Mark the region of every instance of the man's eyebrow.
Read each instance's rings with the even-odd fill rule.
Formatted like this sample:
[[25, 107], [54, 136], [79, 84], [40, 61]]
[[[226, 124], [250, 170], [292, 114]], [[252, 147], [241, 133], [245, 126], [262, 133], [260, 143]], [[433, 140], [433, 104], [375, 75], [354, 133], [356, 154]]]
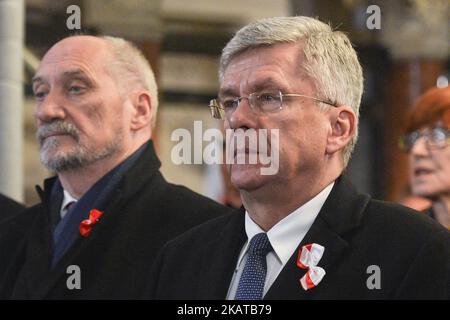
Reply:
[[226, 97], [231, 96], [235, 97], [239, 95], [235, 93], [237, 91], [230, 87], [227, 88], [221, 89], [220, 88], [218, 95], [220, 97]]
[[[250, 85], [251, 90], [249, 91], [254, 92], [260, 92], [266, 90], [275, 90], [273, 89], [284, 91], [285, 88], [283, 87], [276, 81], [271, 77], [266, 78], [262, 79], [256, 81]], [[220, 90], [219, 93], [219, 97], [230, 96], [234, 96], [234, 97], [238, 96], [235, 89], [232, 87], [224, 87], [226, 88]]]
[[[83, 71], [80, 69], [76, 69], [72, 70], [64, 71], [60, 77], [62, 81], [73, 78], [82, 80], [88, 82], [88, 84], [92, 84], [94, 83], [90, 77]], [[38, 82], [44, 82], [45, 84], [46, 80], [41, 76], [37, 75], [32, 78], [32, 83], [33, 85]]]
[[265, 78], [257, 81], [251, 84], [251, 87], [253, 92], [260, 92], [264, 90], [274, 90], [274, 89], [278, 90], [282, 90], [285, 88], [282, 88], [280, 84], [271, 77], [267, 78]]
[[75, 69], [73, 70], [69, 70], [62, 73], [61, 78], [63, 80], [65, 80], [73, 78], [82, 80], [88, 82], [89, 84], [93, 84], [92, 78], [88, 76], [83, 70], [79, 69]]

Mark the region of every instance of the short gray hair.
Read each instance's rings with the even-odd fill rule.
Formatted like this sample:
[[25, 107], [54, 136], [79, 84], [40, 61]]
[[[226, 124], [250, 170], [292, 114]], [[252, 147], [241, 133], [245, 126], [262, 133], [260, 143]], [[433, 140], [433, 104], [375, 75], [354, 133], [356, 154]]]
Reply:
[[107, 36], [102, 36], [101, 38], [106, 41], [110, 47], [113, 58], [112, 66], [106, 66], [115, 73], [118, 81], [125, 77], [126, 85], [132, 83], [149, 92], [151, 97], [152, 117], [151, 125], [154, 129], [156, 122], [156, 117], [158, 106], [158, 89], [153, 71], [148, 61], [137, 47], [130, 42], [122, 38]]
[[[355, 51], [348, 37], [342, 32], [333, 30], [331, 26], [311, 17], [297, 16], [295, 17], [278, 17], [262, 19], [246, 26], [239, 30], [223, 49], [220, 61], [219, 79], [222, 83], [225, 70], [233, 58], [248, 49], [275, 45], [281, 43], [298, 43], [303, 42], [303, 52], [305, 60], [302, 66], [308, 75], [313, 81], [321, 99], [329, 100], [339, 105], [346, 105], [351, 107], [359, 119], [359, 110], [363, 89], [363, 78], [362, 69]], [[358, 137], [358, 128], [356, 128], [355, 135], [351, 141], [345, 148], [343, 153], [344, 165], [347, 165], [352, 153]]]

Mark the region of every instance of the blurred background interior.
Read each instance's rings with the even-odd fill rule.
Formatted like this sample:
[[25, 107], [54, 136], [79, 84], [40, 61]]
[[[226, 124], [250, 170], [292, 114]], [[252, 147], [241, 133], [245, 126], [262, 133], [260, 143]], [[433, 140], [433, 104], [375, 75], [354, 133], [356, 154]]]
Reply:
[[[174, 165], [170, 158], [171, 150], [179, 142], [171, 140], [171, 133], [178, 128], [193, 130], [194, 120], [203, 120], [203, 129], [220, 127], [221, 123], [211, 118], [207, 107], [209, 100], [215, 96], [218, 88], [217, 73], [219, 56], [224, 45], [241, 26], [260, 18], [273, 16], [302, 15], [317, 17], [348, 33], [357, 50], [364, 69], [365, 87], [361, 108], [360, 139], [347, 171], [348, 176], [359, 189], [381, 199], [399, 201], [407, 196], [407, 156], [399, 151], [397, 141], [402, 132], [406, 112], [421, 93], [434, 86], [447, 86], [450, 72], [449, 46], [450, 42], [450, 0], [398, 0], [394, 1], [338, 0], [75, 0], [0, 0], [0, 192], [31, 206], [38, 201], [33, 187], [52, 174], [40, 165], [33, 116], [33, 100], [30, 82], [42, 56], [55, 42], [75, 32], [67, 28], [68, 6], [76, 4], [81, 10], [81, 28], [78, 32], [119, 36], [132, 41], [142, 49], [156, 73], [159, 85], [160, 105], [155, 136], [157, 152], [162, 161], [162, 172], [169, 181], [182, 184], [219, 201], [224, 197], [224, 185], [220, 165]], [[372, 3], [380, 7], [380, 29], [369, 29], [366, 23], [370, 14], [365, 11]], [[18, 69], [21, 77], [12, 76]]]

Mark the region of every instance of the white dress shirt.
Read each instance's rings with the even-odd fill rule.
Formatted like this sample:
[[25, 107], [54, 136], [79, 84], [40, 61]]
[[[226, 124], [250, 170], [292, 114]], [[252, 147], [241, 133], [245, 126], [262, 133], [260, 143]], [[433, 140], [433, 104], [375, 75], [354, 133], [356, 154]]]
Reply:
[[64, 217], [68, 210], [67, 205], [72, 202], [76, 202], [79, 200], [75, 198], [70, 194], [70, 193], [65, 190], [63, 190], [64, 197], [63, 200], [60, 210], [60, 215], [61, 219]]
[[[265, 295], [301, 242], [315, 220], [332, 189], [334, 182], [333, 182], [312, 199], [288, 215], [271, 228], [267, 233], [270, 242], [273, 249], [266, 257], [267, 265], [267, 271], [263, 295]], [[245, 228], [248, 240], [241, 251], [227, 295], [228, 300], [234, 299], [242, 272], [244, 268], [247, 258], [247, 251], [250, 240], [258, 233], [264, 232], [250, 217], [246, 210], [245, 217]]]

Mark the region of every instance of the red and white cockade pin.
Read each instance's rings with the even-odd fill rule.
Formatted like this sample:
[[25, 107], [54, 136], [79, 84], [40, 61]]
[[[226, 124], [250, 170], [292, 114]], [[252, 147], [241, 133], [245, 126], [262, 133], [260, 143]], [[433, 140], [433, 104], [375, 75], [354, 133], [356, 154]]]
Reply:
[[81, 236], [86, 237], [90, 234], [92, 228], [99, 220], [99, 219], [103, 214], [103, 212], [96, 209], [92, 209], [90, 212], [89, 217], [88, 219], [83, 220], [80, 224], [79, 228]]
[[297, 266], [302, 269], [306, 269], [308, 270], [304, 276], [300, 280], [301, 285], [305, 291], [313, 288], [317, 286], [326, 274], [325, 270], [317, 265], [322, 257], [325, 249], [324, 247], [315, 243], [303, 245], [299, 252], [297, 262]]

